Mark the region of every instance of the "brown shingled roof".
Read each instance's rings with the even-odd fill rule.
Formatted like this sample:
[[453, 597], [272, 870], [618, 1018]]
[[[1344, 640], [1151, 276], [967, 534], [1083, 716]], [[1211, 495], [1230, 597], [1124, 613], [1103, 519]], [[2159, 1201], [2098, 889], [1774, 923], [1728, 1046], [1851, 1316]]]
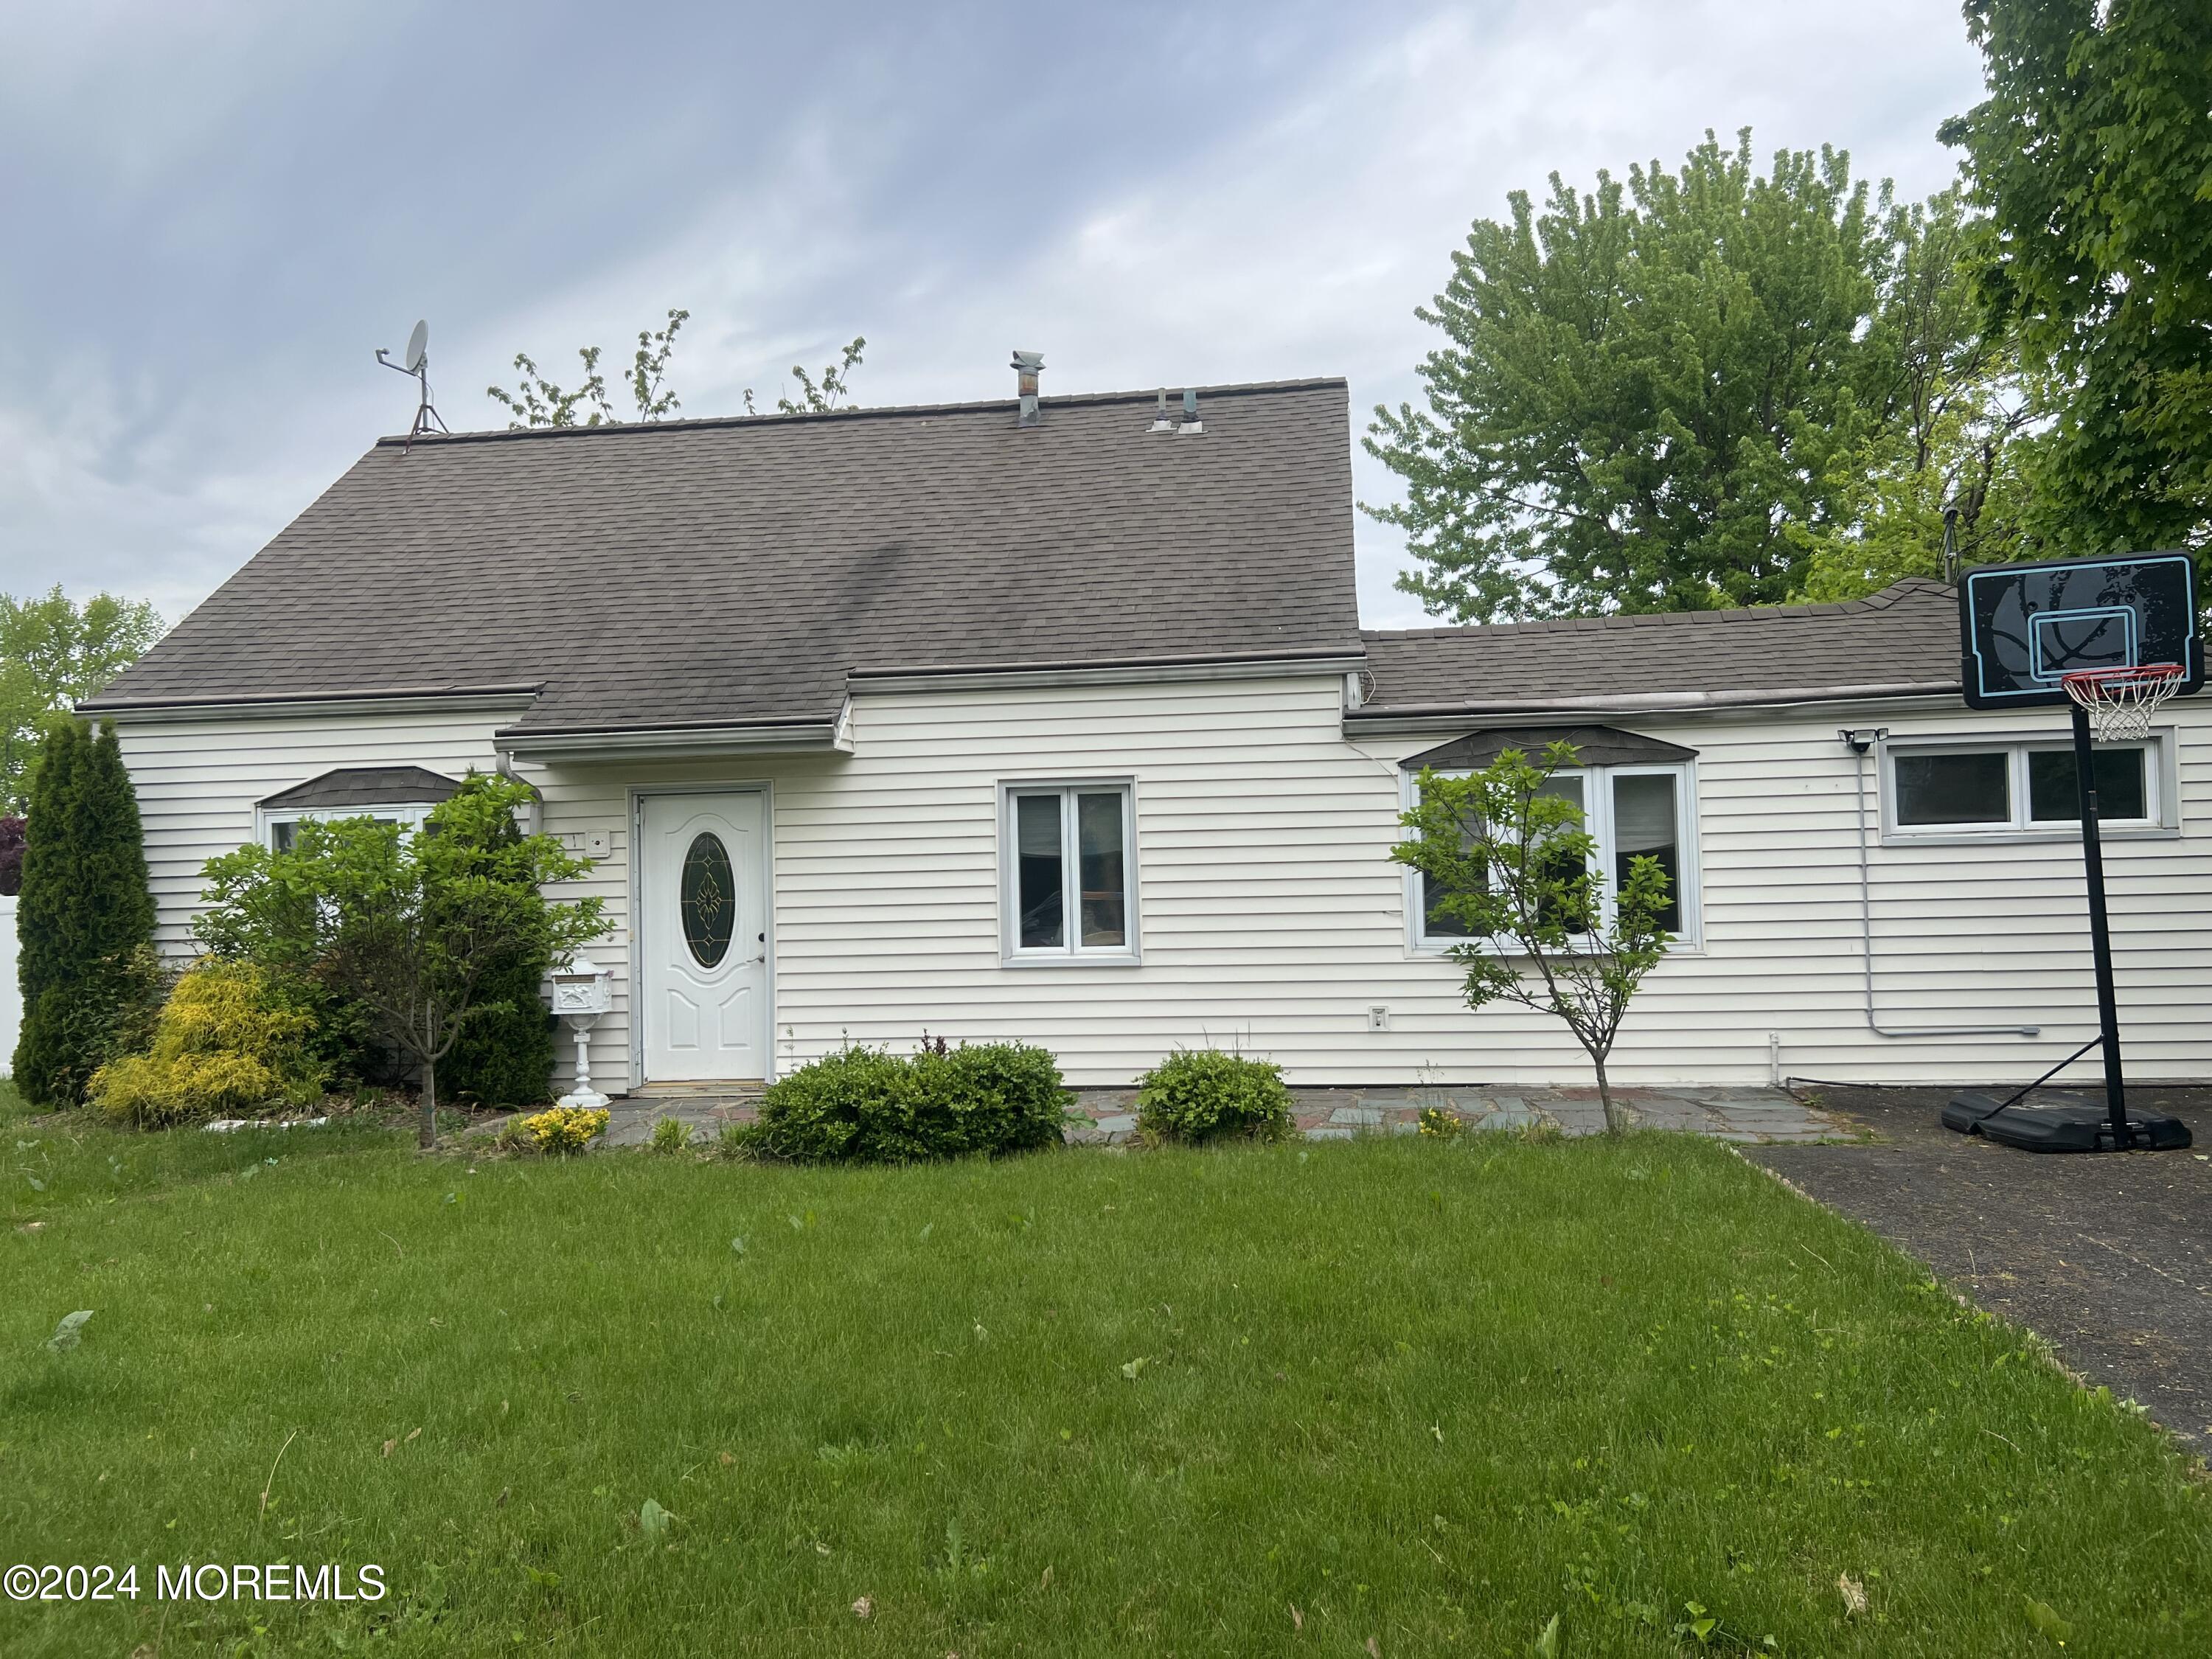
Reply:
[[1416, 714], [1564, 709], [1620, 698], [1671, 703], [1813, 700], [1842, 695], [1941, 693], [1959, 687], [1960, 652], [1956, 592], [1941, 582], [1910, 578], [1868, 598], [1839, 603], [1364, 633], [1374, 687], [1354, 721]]
[[380, 442], [88, 708], [543, 684], [520, 729], [544, 731], [828, 721], [836, 713], [851, 669], [1358, 653], [1347, 392], [1341, 379], [1200, 389], [1204, 435], [1149, 433], [1153, 393], [1047, 398], [1041, 427], [1018, 430], [1011, 402], [779, 417], [490, 434]]

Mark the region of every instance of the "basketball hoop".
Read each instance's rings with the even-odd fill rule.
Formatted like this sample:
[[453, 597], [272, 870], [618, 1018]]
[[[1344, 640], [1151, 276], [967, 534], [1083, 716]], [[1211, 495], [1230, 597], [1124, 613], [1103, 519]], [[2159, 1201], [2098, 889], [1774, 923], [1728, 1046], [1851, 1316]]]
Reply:
[[2139, 740], [2148, 736], [2153, 714], [2180, 690], [2186, 677], [2182, 665], [2166, 664], [2082, 671], [2065, 674], [2060, 681], [2070, 699], [2086, 710], [2094, 738], [2107, 742]]

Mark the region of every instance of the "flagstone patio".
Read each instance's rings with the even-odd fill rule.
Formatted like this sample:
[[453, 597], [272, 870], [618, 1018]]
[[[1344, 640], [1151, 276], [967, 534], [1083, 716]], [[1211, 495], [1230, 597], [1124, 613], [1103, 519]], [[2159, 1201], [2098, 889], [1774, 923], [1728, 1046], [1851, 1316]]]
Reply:
[[[1524, 1131], [1549, 1128], [1568, 1136], [1601, 1133], [1606, 1125], [1596, 1089], [1491, 1089], [1480, 1085], [1443, 1085], [1416, 1088], [1294, 1088], [1297, 1125], [1309, 1140], [1350, 1139], [1359, 1134], [1417, 1133], [1419, 1112], [1431, 1105], [1451, 1111], [1475, 1131]], [[1775, 1088], [1616, 1089], [1638, 1127], [1697, 1133], [1741, 1143], [1786, 1144], [1857, 1138], [1850, 1126]], [[723, 1123], [750, 1121], [757, 1114], [758, 1095], [721, 1092], [710, 1095], [653, 1094], [616, 1099], [603, 1146], [642, 1145], [661, 1116], [692, 1124], [696, 1134], [712, 1135]], [[1076, 1144], [1124, 1145], [1134, 1139], [1137, 1126], [1134, 1089], [1078, 1089], [1075, 1109], [1090, 1121], [1070, 1127], [1067, 1139]]]

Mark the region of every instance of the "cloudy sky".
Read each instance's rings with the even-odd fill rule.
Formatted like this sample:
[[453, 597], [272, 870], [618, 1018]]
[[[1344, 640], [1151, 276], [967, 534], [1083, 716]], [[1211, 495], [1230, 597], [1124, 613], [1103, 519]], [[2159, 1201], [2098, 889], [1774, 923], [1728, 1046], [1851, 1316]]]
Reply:
[[[1010, 347], [1043, 350], [1046, 392], [1345, 374], [1356, 410], [1408, 397], [1430, 333], [1411, 313], [1437, 290], [1470, 219], [1502, 215], [1508, 190], [1680, 155], [1707, 130], [1753, 125], [1759, 150], [1832, 143], [1915, 195], [1942, 186], [1954, 167], [1933, 129], [1979, 92], [1955, 0], [1473, 0], [1472, 3], [1021, 5], [522, 3], [108, 4], [0, 8], [0, 588], [142, 594], [175, 619], [244, 561], [380, 434], [406, 427], [411, 388], [371, 358], [427, 316], [437, 403], [454, 428], [504, 424], [483, 391], [525, 349], [552, 371], [593, 341], [617, 355], [672, 305], [692, 312], [673, 377], [687, 414], [732, 413], [748, 384], [771, 399], [792, 362], [819, 362], [855, 332], [870, 341], [856, 392], [874, 404], [1011, 396]], [[1394, 532], [1361, 520], [1362, 603], [1370, 625], [1420, 620], [1390, 583], [1401, 559]], [[1361, 457], [1362, 497], [1386, 498], [1390, 479]]]

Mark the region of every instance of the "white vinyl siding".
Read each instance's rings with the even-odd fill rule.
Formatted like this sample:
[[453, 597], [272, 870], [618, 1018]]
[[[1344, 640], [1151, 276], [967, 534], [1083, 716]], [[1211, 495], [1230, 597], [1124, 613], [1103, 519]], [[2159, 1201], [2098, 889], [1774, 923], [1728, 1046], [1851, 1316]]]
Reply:
[[[202, 869], [208, 858], [267, 836], [268, 825], [258, 811], [258, 802], [337, 768], [416, 764], [457, 779], [471, 769], [492, 771], [497, 761], [491, 732], [514, 717], [514, 711], [442, 712], [428, 705], [404, 713], [125, 720], [117, 728], [137, 796], [157, 912], [159, 943], [172, 956], [191, 953], [190, 921], [203, 887]], [[370, 816], [396, 815], [395, 807], [361, 808]], [[278, 811], [268, 817], [295, 819], [309, 814]]]
[[[633, 792], [657, 783], [772, 785], [775, 1063], [779, 1073], [852, 1040], [908, 1048], [922, 1035], [1047, 1044], [1073, 1084], [1122, 1085], [1176, 1045], [1213, 1044], [1276, 1058], [1297, 1083], [1587, 1085], [1587, 1061], [1559, 1025], [1522, 1009], [1466, 1009], [1455, 963], [1408, 951], [1405, 871], [1388, 860], [1401, 806], [1400, 759], [1449, 740], [1450, 731], [1352, 744], [1342, 737], [1340, 676], [1290, 679], [874, 695], [853, 702], [853, 754], [523, 767], [545, 794], [544, 825], [579, 849], [603, 836], [607, 856], [573, 891], [603, 895], [616, 931], [588, 952], [615, 972], [615, 1009], [592, 1031], [592, 1067], [605, 1087], [634, 1075], [627, 890]], [[1853, 757], [1837, 727], [1886, 724], [1891, 741], [2065, 741], [2064, 711], [2007, 714], [1883, 704], [1614, 723], [1693, 749], [1702, 942], [1663, 963], [1632, 1005], [1610, 1069], [1625, 1084], [1765, 1082], [1772, 1034], [1787, 1074], [1935, 1084], [2029, 1078], [2087, 1039], [2095, 1026], [2078, 836], [2042, 826], [2033, 840], [1893, 844], [1885, 838], [1879, 756]], [[337, 765], [416, 763], [453, 775], [492, 765], [492, 716], [126, 725], [167, 939], [179, 941], [204, 859], [253, 835], [253, 802]], [[2212, 699], [2190, 699], [2169, 710], [2172, 829], [2106, 843], [2124, 1042], [2132, 1074], [2147, 1080], [2212, 1074]], [[1007, 783], [1129, 779], [1142, 963], [1075, 962], [1049, 973], [1009, 972], [1002, 938], [1001, 810]], [[1867, 1030], [1862, 966], [1857, 813], [1865, 803], [1880, 1013], [1885, 1024], [2037, 1024], [2040, 1036], [1887, 1041]], [[1389, 1030], [1368, 1029], [1371, 1006], [1390, 1008]]]

